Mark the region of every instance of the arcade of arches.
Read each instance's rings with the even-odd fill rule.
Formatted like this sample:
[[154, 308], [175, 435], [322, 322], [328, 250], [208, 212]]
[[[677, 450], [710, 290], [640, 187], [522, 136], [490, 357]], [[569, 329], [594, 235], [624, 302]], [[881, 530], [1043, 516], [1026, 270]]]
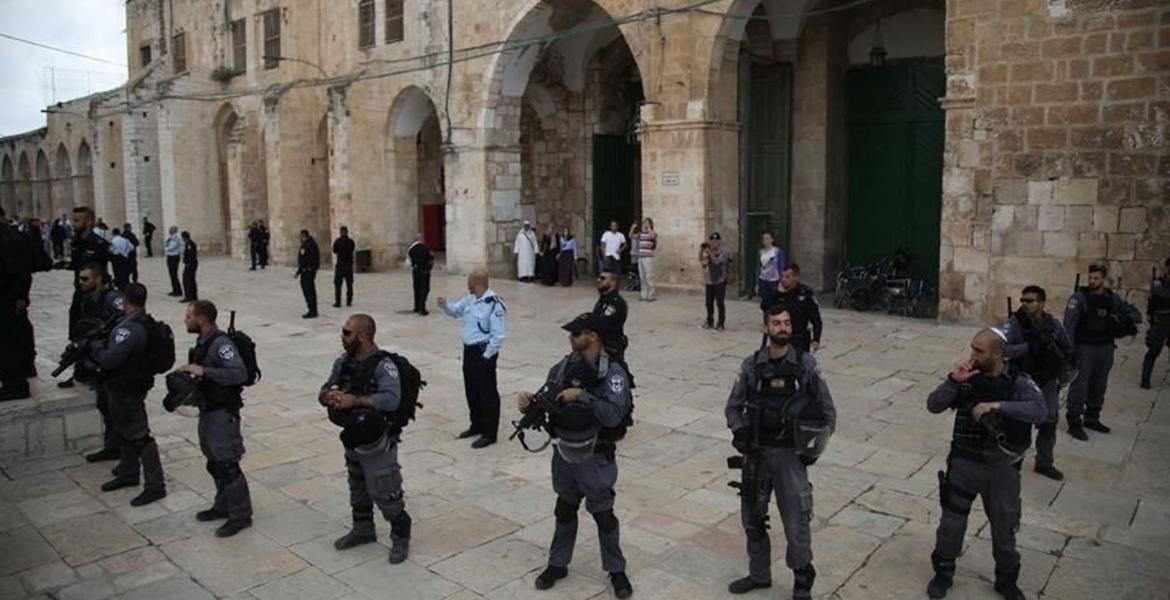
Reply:
[[[654, 217], [659, 235], [657, 271], [664, 287], [693, 288], [702, 283], [696, 252], [708, 233], [718, 230], [734, 254], [740, 294], [751, 292], [759, 233], [772, 230], [814, 288], [831, 289], [837, 270], [904, 248], [913, 256], [913, 271], [937, 290], [942, 318], [985, 321], [998, 313], [999, 299], [1028, 282], [1060, 289], [1089, 260], [1104, 258], [1131, 283], [1170, 252], [1165, 210], [1166, 172], [1157, 86], [1159, 27], [1170, 14], [1145, 0], [1122, 0], [1105, 9], [1039, 2], [955, 0], [717, 0], [682, 11], [660, 10], [652, 0], [468, 0], [455, 6], [456, 63], [445, 65], [447, 23], [421, 2], [407, 2], [405, 40], [359, 48], [356, 6], [315, 0], [286, 0], [280, 54], [297, 58], [267, 69], [249, 46], [243, 70], [225, 81], [211, 78], [217, 64], [199, 64], [231, 43], [218, 20], [242, 18], [272, 4], [241, 0], [222, 10], [198, 6], [176, 14], [168, 5], [130, 0], [129, 48], [149, 43], [160, 23], [187, 31], [187, 72], [172, 77], [165, 46], [149, 68], [129, 56], [137, 88], [65, 104], [72, 114], [50, 114], [47, 129], [0, 140], [0, 200], [10, 213], [47, 215], [75, 203], [92, 203], [117, 221], [158, 212], [158, 225], [188, 229], [206, 251], [244, 256], [247, 223], [268, 220], [275, 261], [294, 262], [300, 229], [310, 230], [324, 249], [344, 224], [378, 269], [396, 266], [417, 237], [443, 252], [447, 269], [462, 272], [486, 263], [499, 277], [513, 275], [512, 242], [523, 221], [572, 231], [587, 260], [605, 223]], [[144, 100], [133, 111], [107, 110], [122, 94]], [[425, 68], [383, 72], [423, 54], [432, 58]], [[200, 100], [148, 100], [161, 85], [173, 96], [196, 95]], [[323, 73], [329, 78], [319, 85], [297, 85]], [[385, 22], [375, 19], [375, 39], [383, 40]]]

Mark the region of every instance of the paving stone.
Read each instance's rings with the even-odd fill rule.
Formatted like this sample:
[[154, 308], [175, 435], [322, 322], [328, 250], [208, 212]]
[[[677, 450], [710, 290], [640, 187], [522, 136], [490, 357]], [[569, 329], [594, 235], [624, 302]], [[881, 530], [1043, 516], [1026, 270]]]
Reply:
[[1045, 597], [1058, 598], [1116, 598], [1121, 599], [1164, 598], [1170, 586], [1170, 579], [1153, 577], [1117, 569], [1101, 569], [1099, 564], [1067, 557], [1060, 560], [1045, 589]]
[[261, 600], [333, 600], [354, 592], [347, 585], [313, 567], [309, 567], [298, 572], [278, 580], [250, 590], [250, 594]]
[[[419, 564], [428, 565], [517, 530], [519, 525], [476, 507], [470, 509], [450, 512], [428, 520], [415, 522], [413, 530], [421, 532], [416, 536], [412, 535], [411, 559]], [[421, 531], [428, 531], [427, 535], [422, 535]]]
[[39, 566], [22, 573], [21, 577], [28, 588], [35, 592], [40, 592], [65, 586], [77, 578], [73, 569], [63, 563], [58, 561]]
[[405, 598], [421, 600], [436, 600], [446, 598], [461, 590], [460, 586], [418, 565], [411, 560], [397, 565], [389, 565], [384, 557], [363, 564], [337, 574], [336, 577], [370, 600], [385, 598], [388, 590], [394, 590], [395, 594]]
[[26, 593], [18, 578], [14, 576], [0, 577], [0, 600], [17, 600], [25, 597]]
[[543, 567], [547, 560], [545, 550], [522, 540], [510, 537], [496, 540], [469, 550], [430, 566], [431, 570], [447, 579], [481, 594], [485, 594], [511, 580], [519, 578], [532, 571]]
[[216, 597], [189, 577], [183, 576], [170, 578], [147, 585], [116, 597], [117, 600], [152, 600], [163, 598], [170, 600], [212, 600]]
[[[346, 533], [347, 528], [337, 530], [317, 538], [291, 546], [289, 550], [296, 554], [311, 565], [324, 572], [331, 575], [373, 560], [380, 557], [385, 559], [388, 555], [388, 548], [380, 543], [373, 543], [360, 546], [343, 551], [336, 550], [333, 546], [333, 541]], [[379, 531], [381, 540], [385, 542], [388, 538], [388, 527], [383, 526]]]
[[254, 529], [248, 529], [230, 538], [218, 538], [210, 533], [168, 543], [162, 547], [163, 552], [176, 564], [204, 587], [217, 595], [228, 595], [273, 581], [302, 569], [307, 566], [300, 558], [281, 547]]
[[195, 513], [205, 507], [210, 507], [210, 502], [203, 506], [179, 512], [171, 513], [161, 517], [134, 525], [135, 530], [141, 535], [147, 538], [152, 544], [161, 545], [176, 540], [212, 531], [217, 525], [213, 523], [201, 523], [196, 520]]
[[29, 523], [25, 518], [23, 513], [17, 505], [6, 501], [0, 501], [0, 533], [25, 526]]
[[111, 582], [106, 579], [104, 575], [88, 577], [60, 590], [56, 594], [58, 600], [100, 600], [112, 597], [116, 592]]
[[907, 522], [905, 518], [873, 512], [856, 505], [850, 505], [835, 514], [829, 521], [834, 525], [856, 528], [880, 538], [887, 538], [891, 536]]
[[58, 560], [58, 554], [33, 527], [26, 527], [5, 532], [0, 535], [0, 548], [5, 549], [0, 554], [0, 575], [8, 575]]
[[337, 529], [340, 524], [336, 519], [309, 508], [300, 506], [295, 506], [287, 510], [274, 514], [258, 514], [254, 516], [254, 527], [259, 531], [283, 546], [289, 546], [318, 537], [324, 534]]
[[111, 513], [101, 513], [54, 524], [42, 530], [46, 539], [60, 553], [67, 564], [78, 565], [123, 552], [147, 544], [147, 540], [134, 531], [131, 527]]

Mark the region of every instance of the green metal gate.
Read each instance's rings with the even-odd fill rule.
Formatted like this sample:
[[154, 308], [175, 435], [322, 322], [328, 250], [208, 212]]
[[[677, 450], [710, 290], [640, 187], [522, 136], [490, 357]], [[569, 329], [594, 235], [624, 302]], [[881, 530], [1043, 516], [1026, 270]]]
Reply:
[[945, 71], [941, 61], [889, 66], [877, 69], [867, 67], [851, 69], [848, 76], [848, 203], [846, 245], [846, 259], [852, 265], [866, 264], [902, 248], [911, 254], [913, 275], [927, 280], [937, 289], [939, 262], [943, 152], [945, 129], [945, 115], [938, 101], [945, 94]]
[[777, 245], [789, 253], [789, 207], [792, 123], [792, 66], [788, 63], [759, 64], [744, 52], [740, 57], [739, 95], [740, 99], [741, 147], [740, 156], [747, 158], [741, 162], [740, 182], [741, 230], [741, 254], [744, 271], [741, 278], [741, 294], [752, 293], [759, 266], [759, 237], [765, 231], [772, 231]]
[[[640, 214], [640, 144], [630, 141], [623, 135], [592, 135], [592, 176], [593, 226], [592, 239], [586, 244], [578, 242], [581, 252], [587, 252], [593, 257], [602, 233], [607, 230], [611, 221], [617, 221], [623, 234], [627, 235], [631, 224]], [[628, 267], [628, 251], [623, 257], [623, 266]]]

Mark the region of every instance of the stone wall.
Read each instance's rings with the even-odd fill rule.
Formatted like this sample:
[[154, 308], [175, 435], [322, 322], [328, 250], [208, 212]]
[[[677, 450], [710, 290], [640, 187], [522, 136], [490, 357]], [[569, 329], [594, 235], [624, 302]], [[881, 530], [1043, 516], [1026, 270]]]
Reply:
[[0, 405], [0, 455], [35, 456], [76, 451], [99, 444], [102, 433], [101, 416], [94, 410], [92, 398], [73, 395], [39, 400], [35, 402], [8, 402]]

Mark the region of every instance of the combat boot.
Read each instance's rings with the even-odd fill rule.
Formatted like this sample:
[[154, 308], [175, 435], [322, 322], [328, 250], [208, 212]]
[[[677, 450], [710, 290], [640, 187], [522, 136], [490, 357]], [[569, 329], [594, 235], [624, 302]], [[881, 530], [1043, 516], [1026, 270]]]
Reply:
[[1068, 434], [1075, 439], [1082, 441], [1087, 441], [1088, 437], [1082, 425], [1081, 417], [1068, 416], [1067, 420], [1068, 424]]
[[357, 546], [375, 542], [377, 535], [373, 532], [368, 532], [360, 531], [356, 528], [334, 541], [334, 546], [336, 550], [346, 550]]
[[568, 573], [567, 568], [550, 565], [536, 577], [534, 584], [537, 590], [546, 590], [552, 588], [559, 579], [566, 577]]
[[389, 551], [388, 560], [390, 564], [399, 564], [405, 561], [409, 554], [409, 547], [410, 539], [392, 534], [391, 539], [392, 545]]
[[1025, 600], [1025, 596], [1017, 585], [1018, 576], [1020, 571], [1020, 566], [1018, 565], [1011, 569], [1000, 570], [997, 567], [994, 588], [996, 592], [1008, 600]]
[[816, 575], [816, 570], [811, 562], [800, 569], [794, 569], [793, 600], [810, 600], [812, 597], [812, 590]]
[[931, 556], [931, 560], [935, 574], [929, 583], [927, 591], [929, 597], [937, 600], [945, 597], [949, 589], [953, 584], [953, 579], [956, 565], [955, 560], [942, 558], [936, 551]]

